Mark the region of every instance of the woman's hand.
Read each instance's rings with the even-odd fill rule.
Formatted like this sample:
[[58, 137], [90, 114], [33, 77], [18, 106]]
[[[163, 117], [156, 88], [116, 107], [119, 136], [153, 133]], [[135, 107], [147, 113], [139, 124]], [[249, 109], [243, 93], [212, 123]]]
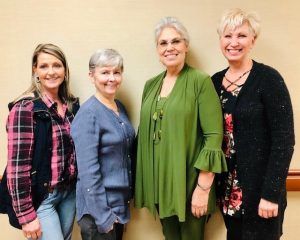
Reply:
[[105, 233], [107, 233], [111, 232], [114, 228], [114, 224], [113, 224], [110, 229]]
[[206, 215], [207, 211], [209, 194], [210, 190], [211, 189], [205, 190], [204, 190], [198, 187], [196, 187], [194, 191], [192, 196], [191, 209], [192, 214], [196, 217], [199, 218], [202, 216]]
[[209, 193], [212, 186], [215, 174], [211, 172], [203, 171], [201, 170], [199, 174], [196, 187], [193, 193], [191, 205], [191, 211], [194, 216], [198, 218], [207, 214], [208, 201], [209, 197]]
[[117, 218], [114, 223], [110, 229], [107, 233], [108, 233], [113, 230], [116, 223], [120, 223], [119, 222], [118, 218]]
[[268, 201], [262, 198], [261, 199], [258, 208], [258, 215], [263, 218], [266, 218], [277, 217], [278, 213], [278, 204]]
[[37, 238], [41, 237], [42, 233], [41, 227], [38, 218], [36, 218], [36, 219], [31, 222], [30, 222], [26, 224], [22, 225], [22, 229], [23, 233], [26, 238], [30, 238], [34, 240], [39, 239]]

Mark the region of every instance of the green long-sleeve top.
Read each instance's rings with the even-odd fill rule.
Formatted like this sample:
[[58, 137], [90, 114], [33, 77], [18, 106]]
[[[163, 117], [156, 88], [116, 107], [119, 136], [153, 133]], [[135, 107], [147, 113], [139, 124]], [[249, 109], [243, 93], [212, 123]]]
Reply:
[[[172, 90], [163, 106], [163, 114], [160, 124], [160, 144], [159, 151], [155, 156], [159, 155], [159, 173], [154, 174], [154, 135], [155, 121], [156, 102], [158, 98], [161, 86], [166, 72], [164, 72], [146, 82], [143, 93], [138, 138], [137, 164], [136, 169], [135, 206], [138, 208], [147, 207], [154, 215], [156, 211], [155, 204], [158, 204], [160, 218], [177, 215], [180, 221], [185, 221], [185, 216], [186, 210], [190, 211], [190, 204], [193, 191], [196, 186], [199, 170], [203, 170], [218, 173], [227, 170], [225, 158], [221, 149], [223, 133], [222, 114], [219, 100], [210, 77], [206, 74], [187, 65], [185, 65], [181, 71]], [[215, 209], [215, 191], [212, 187], [209, 199], [208, 213], [212, 213]], [[158, 202], [155, 202], [155, 191], [158, 191]], [[154, 180], [154, 175], [158, 178]], [[155, 182], [158, 186], [153, 186]]]

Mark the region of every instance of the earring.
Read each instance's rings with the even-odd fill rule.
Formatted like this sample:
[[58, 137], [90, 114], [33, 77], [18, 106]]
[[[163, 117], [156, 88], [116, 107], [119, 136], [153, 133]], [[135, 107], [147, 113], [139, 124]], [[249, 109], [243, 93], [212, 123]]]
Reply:
[[40, 80], [38, 76], [35, 76], [35, 79], [37, 83], [40, 83]]

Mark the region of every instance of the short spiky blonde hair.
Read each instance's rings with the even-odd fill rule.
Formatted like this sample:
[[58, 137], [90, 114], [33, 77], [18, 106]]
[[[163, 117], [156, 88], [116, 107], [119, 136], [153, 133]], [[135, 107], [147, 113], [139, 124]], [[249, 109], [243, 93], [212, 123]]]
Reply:
[[260, 21], [256, 13], [254, 12], [246, 12], [238, 8], [232, 8], [234, 9], [230, 9], [223, 13], [217, 29], [219, 36], [221, 36], [225, 29], [228, 27], [231, 29], [234, 29], [244, 23], [248, 23], [250, 29], [255, 38], [257, 38], [260, 32]]

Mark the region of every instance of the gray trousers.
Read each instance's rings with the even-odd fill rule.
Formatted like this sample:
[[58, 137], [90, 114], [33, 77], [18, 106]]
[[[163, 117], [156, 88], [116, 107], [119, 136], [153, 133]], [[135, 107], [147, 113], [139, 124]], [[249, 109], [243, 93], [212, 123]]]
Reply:
[[111, 231], [107, 233], [99, 233], [93, 217], [89, 215], [84, 215], [78, 223], [80, 227], [82, 240], [122, 240], [123, 230], [123, 226], [122, 224], [118, 224], [116, 223]]

